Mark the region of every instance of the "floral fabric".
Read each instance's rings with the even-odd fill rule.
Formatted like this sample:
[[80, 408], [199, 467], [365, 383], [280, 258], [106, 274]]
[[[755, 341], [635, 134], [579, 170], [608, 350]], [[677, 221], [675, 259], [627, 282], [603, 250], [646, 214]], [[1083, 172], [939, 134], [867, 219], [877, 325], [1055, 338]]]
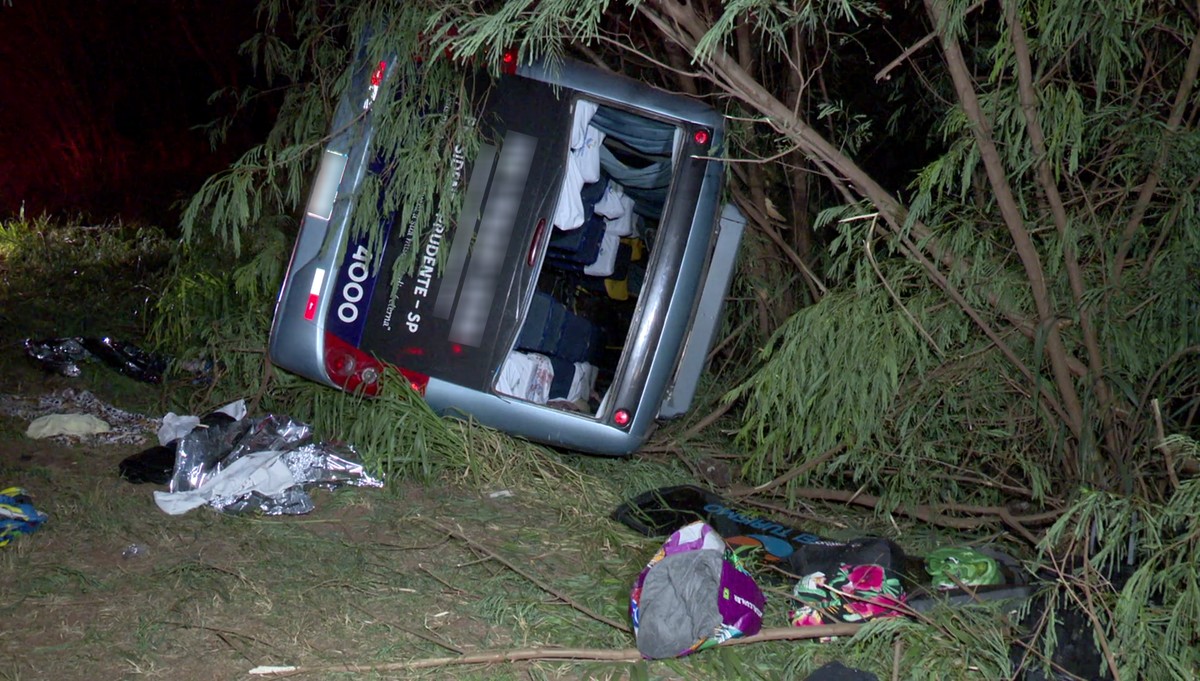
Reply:
[[908, 598], [897, 576], [879, 565], [843, 565], [829, 578], [822, 572], [811, 573], [800, 580], [792, 590], [798, 606], [788, 614], [792, 626], [811, 626], [835, 623], [856, 623], [879, 617], [891, 617], [903, 614], [899, 608]]

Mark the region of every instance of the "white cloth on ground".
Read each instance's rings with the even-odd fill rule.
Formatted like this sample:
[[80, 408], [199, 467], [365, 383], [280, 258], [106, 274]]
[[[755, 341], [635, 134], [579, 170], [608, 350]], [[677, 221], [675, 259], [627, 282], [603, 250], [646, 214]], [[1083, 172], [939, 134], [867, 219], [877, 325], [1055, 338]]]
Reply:
[[48, 414], [35, 419], [28, 425], [25, 435], [32, 439], [42, 439], [61, 435], [82, 436], [106, 433], [110, 432], [111, 428], [107, 422], [91, 414], [72, 413], [70, 414]]
[[[173, 412], [169, 412], [162, 418], [162, 423], [157, 433], [160, 444], [164, 446], [173, 441], [186, 435], [199, 425], [201, 421], [199, 417], [192, 415], [178, 415]], [[239, 399], [216, 410], [229, 416], [235, 421], [239, 421], [244, 418], [247, 412], [244, 399]]]

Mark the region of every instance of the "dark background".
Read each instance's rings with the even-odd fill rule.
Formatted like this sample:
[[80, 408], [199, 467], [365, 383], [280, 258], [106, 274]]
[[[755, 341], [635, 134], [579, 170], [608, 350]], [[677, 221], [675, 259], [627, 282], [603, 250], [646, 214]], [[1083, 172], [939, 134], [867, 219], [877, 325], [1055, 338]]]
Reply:
[[269, 103], [258, 102], [238, 118], [225, 141], [214, 148], [202, 127], [235, 111], [235, 99], [227, 95], [208, 102], [215, 91], [257, 86], [247, 58], [239, 56], [239, 46], [255, 32], [255, 2], [249, 0], [12, 0], [0, 0], [0, 191], [0, 220], [16, 214], [24, 206], [26, 217], [47, 213], [85, 216], [93, 220], [152, 221], [169, 228], [176, 220], [179, 202], [190, 196], [207, 176], [225, 166], [262, 135], [271, 117]]

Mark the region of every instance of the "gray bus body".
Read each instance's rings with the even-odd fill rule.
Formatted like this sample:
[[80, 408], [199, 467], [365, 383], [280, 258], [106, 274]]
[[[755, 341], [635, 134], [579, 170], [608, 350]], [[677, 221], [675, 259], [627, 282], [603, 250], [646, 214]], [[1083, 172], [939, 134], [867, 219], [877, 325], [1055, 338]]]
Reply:
[[[350, 93], [341, 101], [277, 304], [269, 345], [274, 365], [333, 387], [371, 390], [383, 362], [403, 369], [438, 413], [467, 418], [530, 440], [578, 451], [619, 456], [638, 450], [661, 419], [677, 417], [688, 411], [720, 320], [745, 220], [734, 208], [720, 205], [724, 168], [716, 157], [724, 138], [723, 117], [705, 104], [570, 60], [553, 64], [526, 64], [499, 78], [479, 106], [487, 140], [477, 157], [461, 161], [465, 202], [460, 216], [433, 226], [421, 243], [405, 243], [403, 224], [391, 226], [383, 253], [370, 253], [355, 228], [354, 203], [374, 160], [372, 99], [388, 73], [383, 62], [358, 68]], [[408, 246], [439, 265], [412, 273], [392, 288], [389, 263]], [[575, 146], [582, 122], [588, 142], [600, 140], [599, 179], [579, 186], [579, 168], [596, 162]], [[575, 203], [579, 190], [586, 221], [574, 227], [564, 208]]]

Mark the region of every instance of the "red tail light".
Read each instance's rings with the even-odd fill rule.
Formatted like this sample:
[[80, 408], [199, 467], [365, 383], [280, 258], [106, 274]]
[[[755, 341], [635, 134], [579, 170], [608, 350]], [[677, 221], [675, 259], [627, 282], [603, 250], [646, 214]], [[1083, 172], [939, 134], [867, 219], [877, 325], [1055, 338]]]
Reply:
[[613, 421], [616, 426], [623, 428], [628, 426], [631, 420], [631, 415], [629, 411], [624, 409], [618, 409], [613, 415]]
[[[347, 392], [367, 394], [372, 396], [378, 394], [380, 382], [385, 368], [384, 364], [374, 357], [354, 347], [332, 334], [326, 332], [324, 357], [326, 370], [331, 380]], [[394, 367], [405, 377], [416, 392], [423, 394], [430, 377], [402, 368]]]

